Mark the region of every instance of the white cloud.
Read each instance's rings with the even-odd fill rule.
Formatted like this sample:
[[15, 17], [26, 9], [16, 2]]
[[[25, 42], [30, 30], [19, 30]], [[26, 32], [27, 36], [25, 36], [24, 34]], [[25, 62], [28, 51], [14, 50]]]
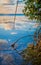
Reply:
[[10, 1], [8, 0], [0, 0], [0, 3], [8, 3]]
[[34, 25], [33, 28], [36, 28], [40, 25], [38, 23]]
[[0, 23], [0, 28], [3, 28], [5, 30], [10, 30], [14, 27], [13, 26], [9, 24], [3, 24], [5, 23], [1, 24]]

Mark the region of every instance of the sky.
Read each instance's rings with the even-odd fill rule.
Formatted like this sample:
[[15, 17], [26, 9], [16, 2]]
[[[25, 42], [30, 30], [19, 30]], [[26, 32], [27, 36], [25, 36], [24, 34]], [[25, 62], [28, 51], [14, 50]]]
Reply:
[[13, 2], [14, 1], [15, 2], [17, 0], [0, 0], [0, 3], [8, 3], [12, 1]]
[[[0, 0], [0, 4], [7, 3], [16, 3], [17, 0], [5, 0]], [[19, 1], [24, 1], [22, 0], [18, 0]]]
[[[0, 14], [15, 14], [15, 10], [16, 10], [16, 2], [17, 2], [17, 0], [0, 0]], [[2, 16], [0, 15], [0, 24], [2, 24], [2, 26], [4, 26], [5, 27], [5, 29], [9, 29], [9, 28], [12, 28], [10, 24], [5, 24], [5, 22], [14, 22], [14, 16]], [[23, 10], [24, 7], [24, 4], [22, 4], [20, 3], [20, 4], [18, 4], [18, 8], [17, 8], [17, 14], [23, 14], [22, 10]], [[16, 16], [16, 19], [15, 22], [23, 22], [25, 18], [26, 19], [25, 16]], [[12, 4], [15, 3], [14, 5], [8, 5], [8, 4]], [[22, 0], [19, 0], [21, 2]], [[5, 5], [4, 5], [5, 4]], [[7, 4], [7, 5], [6, 5]]]
[[[9, 3], [11, 4], [11, 1], [13, 3], [13, 2], [16, 3], [17, 2], [17, 0], [0, 0], [0, 14], [15, 14], [15, 10], [16, 10], [16, 4], [13, 5], [6, 5], [7, 4]], [[5, 16], [2, 16], [0, 15], [0, 24], [2, 24], [1, 27], [3, 26], [7, 30], [8, 29], [8, 30], [12, 28], [11, 24], [12, 22], [14, 22], [14, 16], [7, 16], [5, 15]], [[22, 16], [22, 15], [18, 15], [16, 16], [15, 24], [16, 22], [21, 22], [22, 23], [22, 22], [27, 22], [28, 21], [28, 18], [24, 16], [24, 15]], [[24, 7], [24, 4], [23, 3], [18, 4], [17, 11], [16, 14], [23, 14], [22, 10], [23, 10]], [[22, 1], [22, 0], [19, 0], [19, 1]], [[8, 24], [6, 24], [6, 21]], [[3, 3], [5, 3], [5, 5]], [[11, 22], [11, 23], [10, 23]], [[14, 26], [14, 25], [13, 25]]]
[[[16, 6], [16, 4], [12, 5], [6, 5], [7, 4], [12, 2], [13, 3], [14, 2], [15, 4], [17, 0], [0, 0], [0, 14], [15, 14]], [[7, 22], [9, 21], [7, 20], [14, 20], [14, 16], [0, 16], [0, 22], [8, 21]], [[20, 4], [22, 3], [18, 4], [17, 13], [18, 14], [23, 14], [22, 9], [23, 11], [24, 5], [25, 4]], [[25, 19], [25, 16], [16, 16], [16, 21], [20, 21], [21, 18], [21, 21]], [[5, 5], [3, 4], [4, 2], [5, 4]], [[21, 1], [23, 0], [18, 0]]]

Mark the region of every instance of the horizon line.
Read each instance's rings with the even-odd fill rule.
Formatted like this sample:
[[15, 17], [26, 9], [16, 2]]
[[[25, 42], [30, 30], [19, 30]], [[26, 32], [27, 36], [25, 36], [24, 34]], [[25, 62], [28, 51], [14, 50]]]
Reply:
[[23, 14], [0, 14], [0, 16], [26, 16]]

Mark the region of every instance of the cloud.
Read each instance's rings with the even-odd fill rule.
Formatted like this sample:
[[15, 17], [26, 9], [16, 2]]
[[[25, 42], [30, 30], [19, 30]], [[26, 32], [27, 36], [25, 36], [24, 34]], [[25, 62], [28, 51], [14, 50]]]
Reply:
[[0, 0], [0, 3], [8, 3], [10, 1], [8, 0]]
[[12, 24], [8, 24], [2, 23], [4, 24], [0, 24], [0, 28], [3, 28], [5, 30], [10, 30], [14, 27], [13, 26]]
[[38, 23], [34, 25], [33, 28], [36, 28], [40, 25]]
[[5, 30], [11, 30], [12, 26], [8, 24], [5, 24], [4, 27]]

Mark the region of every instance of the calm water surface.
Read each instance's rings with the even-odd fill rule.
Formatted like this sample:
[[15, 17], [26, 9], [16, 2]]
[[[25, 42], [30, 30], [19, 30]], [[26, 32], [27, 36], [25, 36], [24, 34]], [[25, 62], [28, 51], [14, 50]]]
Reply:
[[[36, 23], [32, 23], [32, 22], [31, 23], [30, 22], [29, 23], [27, 22], [24, 23], [24, 22], [21, 23], [21, 22], [17, 22], [17, 23], [15, 23], [15, 29], [14, 29], [14, 24], [13, 23], [11, 24], [11, 23], [6, 24], [6, 23], [2, 23], [2, 24], [0, 24], [0, 65], [21, 65], [23, 63], [23, 58], [21, 57], [21, 55], [17, 54], [27, 47], [28, 44], [30, 43], [33, 43], [34, 39], [33, 38], [34, 33], [37, 27], [37, 24]], [[15, 48], [16, 48], [16, 50], [14, 50], [11, 47], [12, 44], [14, 44], [14, 42], [17, 42], [15, 43]], [[30, 34], [31, 36], [29, 36]], [[18, 50], [16, 51], [16, 50]], [[17, 52], [18, 51], [18, 52]], [[11, 60], [10, 60], [11, 59]]]

